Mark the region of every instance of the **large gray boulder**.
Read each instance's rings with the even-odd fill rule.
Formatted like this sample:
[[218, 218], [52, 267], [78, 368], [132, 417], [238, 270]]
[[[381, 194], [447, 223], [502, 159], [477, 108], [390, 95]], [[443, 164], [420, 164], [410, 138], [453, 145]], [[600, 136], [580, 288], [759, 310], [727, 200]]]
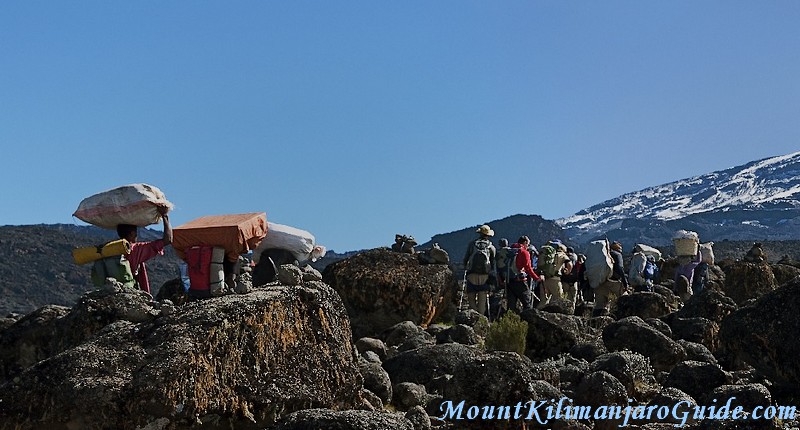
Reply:
[[602, 339], [609, 351], [619, 351], [627, 349], [638, 353], [649, 359], [654, 369], [668, 371], [685, 358], [685, 352], [682, 346], [637, 316], [632, 316], [613, 322], [603, 330]]
[[705, 393], [728, 383], [728, 375], [718, 365], [705, 362], [691, 361], [684, 361], [672, 369], [664, 383], [664, 387], [674, 387], [688, 394], [697, 400], [701, 400], [705, 398]]
[[725, 273], [725, 281], [723, 287], [724, 293], [740, 305], [746, 301], [753, 298], [757, 298], [773, 290], [777, 287], [776, 280], [770, 265], [766, 263], [754, 263], [739, 261], [731, 263], [726, 261], [727, 263], [721, 266]]
[[604, 354], [596, 358], [589, 366], [589, 371], [594, 372], [603, 371], [609, 373], [622, 383], [626, 390], [628, 396], [642, 400], [648, 399], [658, 392], [661, 388], [656, 381], [653, 370], [647, 358], [640, 354], [635, 352], [625, 350]]
[[388, 373], [393, 384], [398, 384], [402, 382], [411, 382], [425, 386], [429, 393], [437, 391], [437, 381], [448, 375], [453, 375], [457, 369], [464, 366], [466, 362], [473, 360], [483, 354], [480, 350], [474, 347], [455, 343], [445, 343], [447, 344], [431, 345], [403, 352], [389, 358], [383, 363], [383, 367]]
[[726, 317], [735, 311], [738, 307], [735, 301], [721, 292], [711, 289], [705, 289], [699, 294], [693, 296], [675, 315], [681, 318], [686, 318], [701, 317], [719, 323]]
[[415, 255], [393, 252], [387, 249], [373, 249], [336, 262], [327, 266], [323, 272], [323, 280], [334, 288], [340, 295], [350, 317], [353, 332], [355, 337], [373, 336], [398, 323], [405, 321], [410, 321], [419, 326], [427, 326], [446, 311], [458, 289], [458, 285], [450, 266], [439, 264], [421, 264]]
[[581, 342], [587, 337], [585, 324], [583, 319], [576, 316], [531, 309], [522, 312], [521, 318], [529, 324], [526, 337], [526, 355], [536, 361], [558, 356], [559, 354], [569, 352], [572, 347]]
[[[29, 367], [6, 383], [0, 393], [0, 428], [34, 429], [43, 428], [119, 429], [158, 428], [182, 429], [195, 428], [199, 422], [213, 422], [222, 427], [246, 428], [269, 425], [284, 414], [313, 407], [348, 409], [362, 406], [362, 382], [347, 316], [337, 294], [324, 283], [310, 283], [300, 287], [271, 287], [248, 294], [227, 296], [190, 303], [168, 315], [138, 311], [150, 309], [137, 296], [125, 293], [110, 294], [92, 302], [98, 309], [93, 314], [125, 316], [98, 329], [90, 320], [86, 331], [74, 325], [72, 340], [85, 336], [85, 340]], [[76, 313], [88, 312], [89, 307], [79, 304], [72, 310]]]
[[663, 295], [653, 292], [638, 292], [632, 294], [620, 296], [616, 301], [614, 314], [619, 319], [631, 316], [638, 316], [643, 319], [654, 318], [659, 318], [668, 314], [673, 311], [667, 300]]
[[722, 322], [719, 336], [721, 353], [731, 362], [742, 361], [754, 367], [782, 388], [800, 396], [800, 359], [800, 343], [797, 339], [800, 328], [800, 315], [797, 311], [800, 307], [800, 280], [795, 280], [785, 286], [763, 296], [752, 305], [740, 309], [731, 315]]

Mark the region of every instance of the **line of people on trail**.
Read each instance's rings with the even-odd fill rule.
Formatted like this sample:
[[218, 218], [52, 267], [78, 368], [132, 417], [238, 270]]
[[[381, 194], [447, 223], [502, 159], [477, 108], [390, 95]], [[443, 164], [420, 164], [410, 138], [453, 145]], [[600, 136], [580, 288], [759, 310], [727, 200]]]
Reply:
[[592, 291], [585, 282], [583, 274], [585, 257], [575, 253], [573, 249], [556, 240], [551, 241], [537, 249], [527, 236], [521, 236], [514, 244], [509, 244], [508, 239], [500, 239], [498, 251], [491, 242], [494, 232], [488, 225], [482, 225], [476, 231], [478, 237], [469, 243], [463, 262], [465, 268], [463, 284], [469, 307], [482, 314], [488, 314], [492, 320], [499, 316], [501, 292], [505, 293], [508, 309], [520, 311], [534, 307], [542, 309], [555, 299], [566, 299], [574, 303], [579, 300], [586, 300]]
[[[610, 275], [592, 288], [586, 274], [587, 255], [577, 253], [559, 240], [552, 240], [537, 249], [527, 236], [521, 236], [513, 245], [505, 238], [500, 238], [497, 249], [492, 242], [494, 231], [487, 225], [482, 225], [476, 231], [478, 237], [470, 242], [463, 259], [465, 269], [461, 302], [465, 294], [469, 308], [494, 320], [502, 313], [502, 298], [506, 299], [506, 309], [518, 312], [532, 308], [542, 309], [555, 300], [565, 300], [575, 305], [585, 302], [593, 302], [592, 316], [608, 315], [609, 300], [612, 295], [617, 297], [633, 292], [653, 292], [655, 283], [660, 279], [661, 266], [664, 261], [657, 249], [642, 245], [635, 245], [629, 268], [625, 270], [622, 244], [616, 240], [607, 245], [607, 252], [611, 265]], [[695, 256], [679, 256], [675, 277], [675, 291], [685, 303], [693, 294], [701, 292], [708, 281], [709, 264], [699, 250]]]

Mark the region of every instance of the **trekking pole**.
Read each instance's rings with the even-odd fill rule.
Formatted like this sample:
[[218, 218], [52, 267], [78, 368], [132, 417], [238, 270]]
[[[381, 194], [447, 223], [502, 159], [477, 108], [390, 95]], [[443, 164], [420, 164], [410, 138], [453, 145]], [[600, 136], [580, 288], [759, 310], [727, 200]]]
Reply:
[[463, 279], [461, 285], [459, 302], [458, 307], [458, 311], [459, 313], [462, 309], [463, 298], [466, 286], [466, 279], [467, 277], [466, 270], [465, 268]]
[[530, 287], [531, 293], [534, 299], [538, 301], [542, 300], [537, 296], [535, 291], [537, 286], [540, 284], [532, 279], [532, 277], [528, 279], [528, 281], [531, 285]]

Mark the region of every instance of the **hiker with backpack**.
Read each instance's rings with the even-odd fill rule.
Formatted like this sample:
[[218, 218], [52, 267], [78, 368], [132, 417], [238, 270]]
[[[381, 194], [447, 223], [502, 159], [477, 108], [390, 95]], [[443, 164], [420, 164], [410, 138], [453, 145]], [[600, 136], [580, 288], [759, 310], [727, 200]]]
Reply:
[[[594, 288], [594, 304], [592, 313], [593, 317], [608, 315], [608, 306], [611, 295], [618, 297], [629, 293], [629, 285], [624, 270], [621, 242], [615, 241], [609, 245], [607, 240], [590, 242], [590, 248], [587, 253], [587, 275]], [[595, 268], [603, 269], [595, 271]]]
[[583, 303], [594, 301], [594, 290], [592, 289], [588, 279], [586, 276], [586, 255], [582, 254], [577, 255], [576, 271], [575, 269], [579, 294], [578, 297]]
[[634, 252], [628, 274], [630, 284], [636, 292], [652, 292], [656, 269], [653, 257], [645, 254], [641, 246], [637, 244], [634, 248]]
[[537, 268], [544, 279], [542, 283], [542, 296], [540, 301], [537, 306], [537, 309], [542, 309], [552, 300], [562, 299], [564, 296], [561, 280], [561, 275], [568, 273], [572, 270], [573, 265], [571, 259], [566, 253], [566, 246], [556, 239], [539, 248], [539, 255], [537, 263]]
[[534, 286], [542, 279], [533, 268], [530, 251], [529, 250], [530, 239], [526, 236], [521, 236], [516, 243], [511, 246], [508, 253], [507, 265], [509, 269], [508, 281], [506, 291], [507, 305], [509, 309], [518, 313], [517, 302], [519, 302], [523, 311], [532, 308], [534, 294], [533, 292]]
[[572, 247], [566, 247], [566, 254], [569, 258], [572, 264], [572, 268], [567, 273], [560, 275], [564, 295], [566, 299], [574, 305], [576, 303], [578, 296], [578, 272], [580, 268], [577, 255]]
[[127, 258], [134, 278], [140, 289], [150, 294], [151, 292], [149, 281], [146, 269], [145, 262], [157, 255], [164, 255], [164, 247], [171, 244], [173, 239], [172, 229], [169, 220], [168, 212], [169, 208], [166, 206], [158, 206], [158, 211], [161, 217], [163, 225], [163, 234], [162, 239], [145, 242], [137, 242], [138, 232], [138, 227], [130, 224], [118, 224], [116, 229], [119, 237], [130, 242], [131, 251]]
[[[502, 237], [499, 241], [499, 248], [497, 252], [495, 264], [498, 282], [498, 288], [506, 288], [509, 276], [509, 272], [512, 270], [509, 263], [509, 258], [513, 264], [513, 259], [516, 254], [509, 245], [508, 239]], [[511, 255], [513, 251], [513, 255]]]
[[476, 311], [482, 315], [485, 315], [487, 310], [488, 294], [490, 289], [490, 277], [495, 282], [495, 272], [496, 250], [490, 239], [494, 235], [494, 231], [487, 225], [482, 225], [476, 231], [480, 236], [469, 243], [463, 262], [465, 269], [465, 288], [470, 308]]

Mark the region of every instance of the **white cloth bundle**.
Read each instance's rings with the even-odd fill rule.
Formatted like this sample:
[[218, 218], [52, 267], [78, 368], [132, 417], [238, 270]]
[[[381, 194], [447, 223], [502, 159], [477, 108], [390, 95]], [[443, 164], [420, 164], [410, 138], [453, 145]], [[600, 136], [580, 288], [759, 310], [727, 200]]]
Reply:
[[257, 264], [263, 251], [269, 249], [284, 249], [292, 253], [299, 262], [303, 262], [309, 259], [313, 261], [324, 256], [326, 252], [326, 247], [315, 244], [315, 238], [310, 232], [293, 227], [276, 223], [268, 222], [267, 234], [255, 251], [253, 255], [253, 261]]
[[102, 192], [86, 198], [80, 203], [78, 208], [72, 215], [85, 222], [105, 229], [115, 229], [118, 224], [129, 224], [142, 227], [157, 223], [162, 219], [157, 206], [165, 206], [170, 210], [174, 207], [166, 198], [163, 192], [156, 187], [141, 183], [123, 186]]

